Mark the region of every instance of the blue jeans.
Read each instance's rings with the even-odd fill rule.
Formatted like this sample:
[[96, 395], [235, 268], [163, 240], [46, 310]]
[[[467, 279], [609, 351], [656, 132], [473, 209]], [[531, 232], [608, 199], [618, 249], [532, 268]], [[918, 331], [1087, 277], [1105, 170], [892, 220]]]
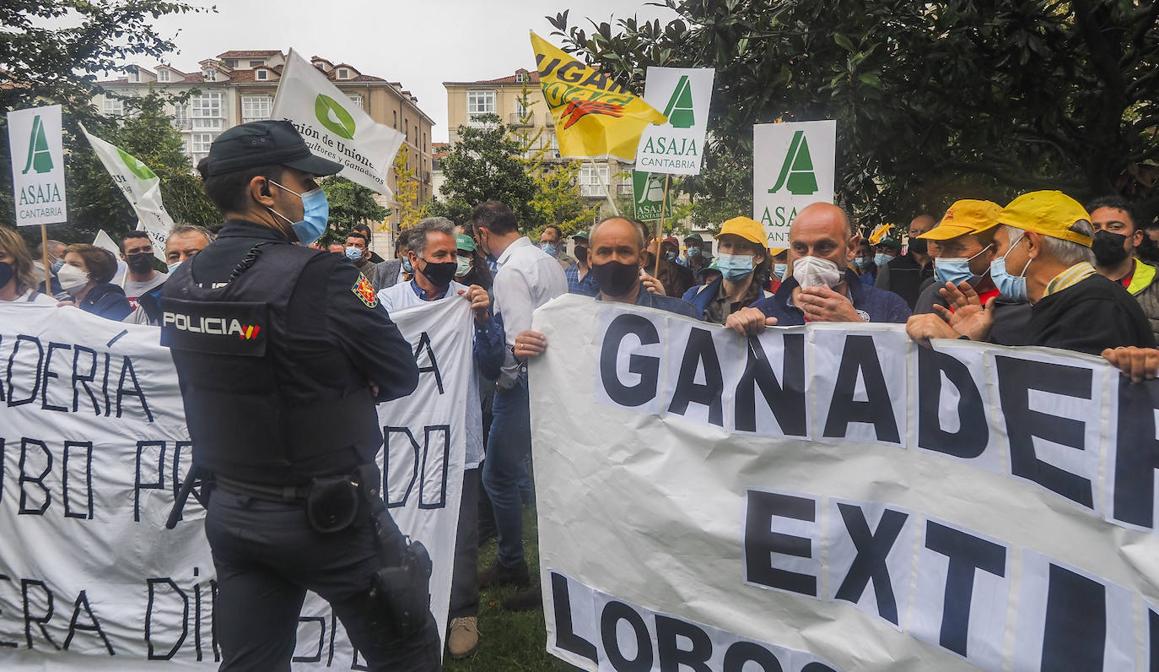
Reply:
[[494, 399], [492, 423], [488, 440], [486, 457], [483, 466], [483, 483], [492, 504], [498, 535], [498, 564], [510, 568], [524, 563], [522, 540], [522, 501], [519, 484], [525, 474], [524, 460], [530, 452], [531, 438], [529, 400], [526, 379], [521, 379], [512, 389], [497, 389]]

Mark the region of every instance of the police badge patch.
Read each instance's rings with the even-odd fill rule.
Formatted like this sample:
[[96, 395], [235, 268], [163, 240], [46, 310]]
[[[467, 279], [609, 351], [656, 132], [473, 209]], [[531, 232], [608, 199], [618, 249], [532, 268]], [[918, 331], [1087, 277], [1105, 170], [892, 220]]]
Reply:
[[376, 293], [375, 289], [372, 284], [365, 276], [360, 273], [358, 279], [352, 288], [352, 292], [369, 308], [375, 308], [378, 304]]

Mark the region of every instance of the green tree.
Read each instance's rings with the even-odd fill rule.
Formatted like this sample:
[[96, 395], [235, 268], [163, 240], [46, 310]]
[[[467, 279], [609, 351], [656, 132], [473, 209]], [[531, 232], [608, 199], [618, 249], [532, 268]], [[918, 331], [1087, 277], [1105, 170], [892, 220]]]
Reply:
[[464, 222], [474, 206], [486, 200], [499, 200], [513, 209], [523, 227], [535, 226], [538, 214], [530, 205], [535, 196], [536, 184], [527, 171], [521, 156], [523, 149], [518, 139], [514, 137], [496, 115], [483, 115], [477, 125], [459, 126], [458, 141], [452, 145], [442, 163], [445, 180], [440, 190], [443, 197], [430, 204], [429, 214], [445, 216], [458, 223]]
[[390, 214], [389, 210], [378, 203], [375, 192], [340, 176], [334, 176], [321, 181], [321, 187], [326, 194], [329, 205], [329, 233], [341, 237], [356, 224], [367, 224], [374, 229], [379, 227], [379, 223]]
[[[175, 222], [212, 226], [221, 225], [221, 216], [205, 195], [199, 178], [192, 172], [188, 157], [184, 154], [180, 135], [174, 128], [164, 109], [165, 99], [156, 92], [145, 96], [124, 98], [126, 115], [121, 123], [108, 119], [94, 120], [94, 126], [86, 125], [90, 133], [121, 148], [151, 168], [159, 178], [163, 203]], [[127, 201], [84, 137], [82, 145], [70, 155], [69, 169], [66, 174], [70, 203], [70, 224], [75, 231], [90, 239], [101, 228], [115, 236], [135, 228], [136, 217]]]
[[[0, 109], [7, 110], [50, 104], [61, 104], [64, 108], [64, 148], [70, 158], [82, 152], [91, 152], [77, 125], [84, 122], [94, 133], [107, 130], [104, 120], [91, 103], [92, 96], [101, 91], [95, 82], [102, 73], [118, 70], [124, 62], [135, 57], [160, 58], [175, 49], [174, 41], [158, 34], [152, 25], [160, 16], [200, 11], [190, 3], [153, 0], [107, 0], [99, 2], [79, 2], [75, 0], [5, 0], [0, 6], [0, 79]], [[0, 223], [12, 223], [10, 152], [7, 141], [6, 118], [0, 115]], [[67, 227], [53, 227], [53, 235], [60, 238], [80, 237]], [[69, 198], [70, 208], [79, 202], [76, 198]]]
[[835, 0], [826, 4], [801, 0], [665, 0], [680, 17], [666, 24], [628, 19], [594, 24], [591, 33], [568, 24], [567, 11], [550, 18], [568, 47], [639, 91], [648, 65], [716, 67], [716, 80], [705, 173], [685, 183], [697, 206], [693, 217], [710, 222], [728, 213], [751, 212], [751, 125], [782, 120], [838, 120], [837, 196], [868, 224], [898, 218], [922, 209], [938, 211], [955, 198], [969, 196], [1005, 199], [1022, 190], [1057, 187], [1081, 198], [1117, 190], [1153, 207], [1159, 204], [1159, 190], [1145, 177], [1159, 157], [1159, 2], [1115, 0], [1026, 0], [1014, 3], [991, 0], [951, 0], [939, 3], [916, 3], [903, 0]]
[[427, 215], [427, 204], [420, 203], [419, 192], [420, 184], [415, 172], [409, 165], [409, 148], [404, 144], [400, 149], [393, 163], [394, 173], [396, 177], [395, 200], [398, 204], [399, 228], [410, 228]]

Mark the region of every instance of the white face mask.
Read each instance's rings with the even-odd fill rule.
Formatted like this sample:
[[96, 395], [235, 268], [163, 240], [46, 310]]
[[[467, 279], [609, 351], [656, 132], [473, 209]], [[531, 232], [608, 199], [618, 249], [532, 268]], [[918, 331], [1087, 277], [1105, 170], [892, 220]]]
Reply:
[[836, 263], [830, 260], [811, 256], [807, 256], [796, 259], [793, 263], [792, 274], [802, 288], [825, 286], [832, 289], [842, 281], [842, 274]]
[[89, 282], [89, 278], [88, 274], [75, 266], [65, 264], [56, 275], [62, 290], [72, 293], [78, 290]]

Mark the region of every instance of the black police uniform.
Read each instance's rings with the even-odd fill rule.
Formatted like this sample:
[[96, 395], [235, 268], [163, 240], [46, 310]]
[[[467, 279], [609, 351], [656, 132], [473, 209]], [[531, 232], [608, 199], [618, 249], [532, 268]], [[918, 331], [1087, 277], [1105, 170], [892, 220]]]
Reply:
[[211, 473], [215, 484], [208, 502], [205, 526], [219, 582], [213, 617], [223, 656], [222, 670], [289, 670], [300, 612], [307, 589], [327, 599], [371, 670], [441, 670], [441, 648], [433, 615], [413, 634], [405, 636], [388, 625], [370, 591], [373, 575], [385, 566], [369, 511], [363, 508], [352, 524], [336, 532], [319, 532], [308, 517], [303, 499], [313, 478], [351, 474], [359, 465], [372, 464], [382, 441], [371, 384], [376, 385], [380, 402], [411, 394], [418, 382], [417, 366], [409, 346], [358, 271], [344, 258], [293, 244], [279, 232], [257, 223], [228, 220], [215, 241], [172, 274], [164, 286], [162, 340], [170, 346], [178, 373], [197, 469]]

